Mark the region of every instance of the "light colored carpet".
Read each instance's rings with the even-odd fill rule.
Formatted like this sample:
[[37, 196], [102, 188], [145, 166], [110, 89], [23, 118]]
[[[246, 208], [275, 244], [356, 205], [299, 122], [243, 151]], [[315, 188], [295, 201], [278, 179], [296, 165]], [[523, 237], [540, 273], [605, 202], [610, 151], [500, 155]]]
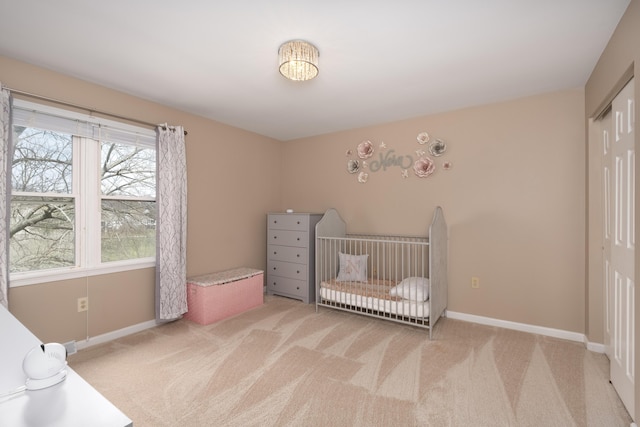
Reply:
[[83, 350], [69, 358], [69, 365], [133, 420], [135, 426], [543, 426], [629, 426], [631, 420], [608, 380], [608, 361], [605, 356], [587, 351], [583, 344], [442, 318], [434, 330], [434, 341], [429, 341], [427, 331], [391, 322], [323, 308], [317, 314], [314, 306], [283, 298], [266, 296], [264, 305], [230, 319], [206, 326], [182, 320]]

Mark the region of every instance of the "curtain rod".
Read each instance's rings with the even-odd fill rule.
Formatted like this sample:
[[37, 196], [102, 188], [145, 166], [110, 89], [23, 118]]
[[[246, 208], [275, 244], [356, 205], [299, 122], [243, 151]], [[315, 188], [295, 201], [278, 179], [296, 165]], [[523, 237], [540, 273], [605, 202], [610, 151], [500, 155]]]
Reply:
[[[95, 113], [106, 116], [140, 124], [153, 128], [162, 127], [164, 131], [168, 128], [163, 125], [159, 125], [133, 118], [123, 116], [108, 112], [102, 111], [60, 100], [39, 95], [19, 90], [9, 88], [5, 86], [4, 88], [13, 93], [27, 97], [33, 98], [58, 104], [73, 108], [81, 109], [89, 112], [90, 113]], [[185, 129], [184, 133], [185, 137], [188, 133]]]

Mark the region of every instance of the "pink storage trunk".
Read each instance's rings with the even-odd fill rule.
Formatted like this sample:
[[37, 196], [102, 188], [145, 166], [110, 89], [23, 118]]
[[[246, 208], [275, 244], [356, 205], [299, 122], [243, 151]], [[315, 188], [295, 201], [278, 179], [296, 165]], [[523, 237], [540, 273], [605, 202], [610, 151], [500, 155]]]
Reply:
[[230, 317], [263, 304], [263, 271], [249, 268], [237, 268], [230, 270], [208, 274], [187, 279], [187, 295], [188, 311], [183, 317], [200, 324], [205, 325]]

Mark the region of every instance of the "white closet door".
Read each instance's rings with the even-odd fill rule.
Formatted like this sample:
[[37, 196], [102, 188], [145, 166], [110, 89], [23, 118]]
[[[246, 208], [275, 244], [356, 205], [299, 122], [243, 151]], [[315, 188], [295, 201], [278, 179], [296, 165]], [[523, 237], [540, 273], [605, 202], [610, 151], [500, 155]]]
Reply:
[[612, 324], [610, 370], [611, 381], [630, 414], [634, 419], [634, 383], [635, 377], [634, 366], [635, 354], [634, 330], [635, 318], [634, 302], [635, 296], [634, 270], [635, 234], [635, 162], [634, 139], [634, 84], [632, 79], [614, 100], [612, 106], [613, 134], [610, 139], [612, 161], [610, 175], [611, 183], [610, 206], [605, 206], [605, 216], [609, 211], [611, 230], [610, 279], [613, 293], [612, 310]]
[[611, 144], [613, 131], [611, 110], [601, 119], [599, 130], [601, 134], [602, 164], [602, 189], [603, 225], [602, 229], [603, 233], [603, 275], [605, 307], [605, 317], [604, 337], [605, 353], [611, 361], [613, 357], [612, 345], [613, 329], [613, 305], [614, 297], [613, 276], [611, 267], [612, 237], [612, 215], [611, 213], [613, 205], [612, 200], [612, 165], [613, 165]]

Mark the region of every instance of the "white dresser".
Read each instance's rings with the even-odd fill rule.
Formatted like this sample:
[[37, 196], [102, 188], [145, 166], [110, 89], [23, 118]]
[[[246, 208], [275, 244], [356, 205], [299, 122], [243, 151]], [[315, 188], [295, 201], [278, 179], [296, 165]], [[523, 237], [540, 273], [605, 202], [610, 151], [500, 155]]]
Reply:
[[272, 295], [279, 295], [301, 300], [305, 303], [315, 302], [315, 225], [322, 218], [322, 214], [302, 213], [269, 213], [267, 219], [267, 278], [266, 282], [267, 294]]

